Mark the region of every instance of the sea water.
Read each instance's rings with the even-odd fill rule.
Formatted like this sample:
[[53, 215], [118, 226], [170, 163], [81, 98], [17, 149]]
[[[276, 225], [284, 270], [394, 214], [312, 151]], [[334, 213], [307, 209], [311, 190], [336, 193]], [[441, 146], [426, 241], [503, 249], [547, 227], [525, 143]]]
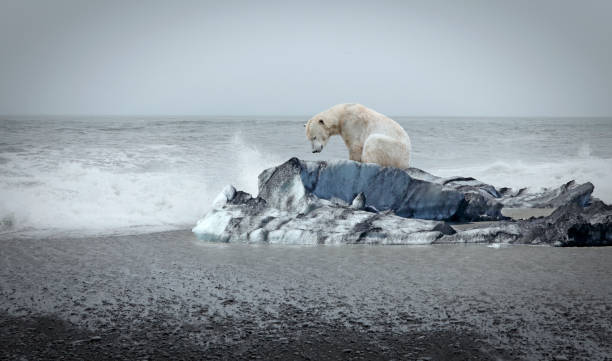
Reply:
[[[309, 160], [347, 159], [348, 153], [340, 137], [332, 138], [322, 153], [312, 154], [303, 126], [308, 117], [192, 117], [188, 118], [73, 118], [38, 119], [18, 118], [0, 120], [0, 234], [2, 238], [144, 233], [166, 230], [190, 228], [209, 208], [216, 195], [228, 184], [253, 194], [257, 194], [257, 174], [294, 156]], [[612, 204], [612, 119], [538, 119], [410, 118], [394, 117], [410, 135], [412, 143], [411, 165], [440, 176], [471, 176], [496, 186], [527, 187], [536, 190], [545, 187], [557, 187], [572, 179], [581, 182], [591, 181], [595, 186], [594, 195]]]

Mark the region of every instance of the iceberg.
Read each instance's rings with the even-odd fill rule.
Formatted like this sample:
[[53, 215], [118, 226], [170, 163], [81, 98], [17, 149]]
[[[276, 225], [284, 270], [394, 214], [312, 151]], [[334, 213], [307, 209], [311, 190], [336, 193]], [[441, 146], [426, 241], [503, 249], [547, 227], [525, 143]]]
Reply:
[[[211, 210], [192, 229], [199, 239], [207, 241], [289, 244], [431, 244], [448, 243], [549, 244], [557, 246], [584, 245], [612, 245], [612, 208], [591, 197], [594, 188], [591, 183], [579, 184], [570, 181], [558, 188], [531, 193], [524, 189], [515, 192], [508, 188], [498, 188], [469, 177], [440, 178], [416, 168], [401, 169], [351, 161], [308, 161], [292, 158], [281, 165], [262, 171], [258, 178], [258, 195], [254, 196], [227, 185], [214, 200]], [[546, 217], [512, 218], [505, 215], [516, 209], [549, 210]]]

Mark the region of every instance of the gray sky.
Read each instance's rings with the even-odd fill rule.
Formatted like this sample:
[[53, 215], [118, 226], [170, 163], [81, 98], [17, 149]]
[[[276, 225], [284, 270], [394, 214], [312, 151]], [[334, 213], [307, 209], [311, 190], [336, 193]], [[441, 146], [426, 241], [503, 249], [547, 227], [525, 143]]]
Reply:
[[172, 1], [0, 0], [0, 114], [186, 115], [309, 115], [340, 102], [359, 102], [390, 115], [437, 116], [612, 116], [612, 1], [519, 1], [373, 1], [367, 2], [295, 1]]

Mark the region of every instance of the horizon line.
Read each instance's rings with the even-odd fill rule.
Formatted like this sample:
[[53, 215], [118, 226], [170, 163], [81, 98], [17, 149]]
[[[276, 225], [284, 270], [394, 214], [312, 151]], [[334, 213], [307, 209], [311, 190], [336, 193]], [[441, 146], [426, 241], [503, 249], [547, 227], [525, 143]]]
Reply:
[[[30, 120], [44, 120], [40, 118], [59, 118], [63, 117], [72, 118], [84, 117], [91, 118], [180, 118], [216, 118], [264, 117], [273, 118], [285, 117], [309, 119], [313, 115], [271, 114], [93, 114], [79, 113], [57, 114], [36, 114], [0, 114], [0, 120], [14, 120], [10, 118], [34, 118]], [[612, 115], [398, 115], [385, 115], [391, 118], [397, 117], [435, 119], [446, 118], [463, 119], [467, 118], [482, 119], [526, 119], [530, 118], [547, 119], [574, 119], [578, 118], [587, 119], [603, 119], [612, 118]]]

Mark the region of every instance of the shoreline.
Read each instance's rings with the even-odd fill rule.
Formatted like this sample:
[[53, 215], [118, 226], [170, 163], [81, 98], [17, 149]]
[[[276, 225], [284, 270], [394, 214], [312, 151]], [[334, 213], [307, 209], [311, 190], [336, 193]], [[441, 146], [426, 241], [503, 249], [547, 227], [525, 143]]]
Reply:
[[0, 346], [0, 358], [40, 358], [62, 356], [68, 359], [90, 358], [211, 359], [272, 359], [275, 355], [285, 359], [473, 359], [478, 360], [603, 359], [612, 352], [608, 340], [612, 330], [612, 287], [609, 283], [611, 248], [506, 247], [495, 249], [480, 245], [435, 245], [424, 247], [344, 246], [325, 247], [309, 246], [211, 244], [198, 241], [188, 229], [141, 235], [1, 241], [0, 273], [0, 318], [2, 338], [10, 341]]

